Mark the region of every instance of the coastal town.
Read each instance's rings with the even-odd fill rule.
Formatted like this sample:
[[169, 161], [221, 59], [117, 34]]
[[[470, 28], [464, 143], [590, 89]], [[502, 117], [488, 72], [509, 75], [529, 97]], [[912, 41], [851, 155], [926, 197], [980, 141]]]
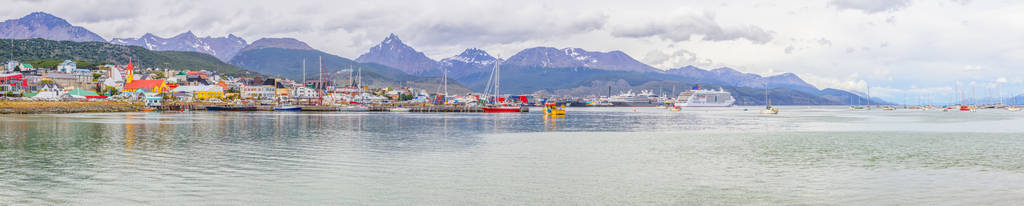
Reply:
[[[213, 109], [230, 110], [272, 110], [274, 105], [305, 105], [309, 111], [371, 110], [370, 105], [378, 105], [378, 110], [390, 111], [394, 107], [404, 107], [438, 105], [446, 107], [450, 110], [477, 111], [465, 107], [476, 107], [488, 102], [485, 95], [473, 93], [447, 96], [445, 87], [434, 93], [422, 88], [372, 88], [362, 85], [359, 76], [354, 76], [342, 82], [315, 77], [306, 81], [295, 81], [290, 79], [261, 76], [232, 76], [202, 69], [188, 70], [179, 70], [155, 68], [136, 68], [131, 60], [123, 65], [106, 64], [90, 68], [78, 68], [75, 61], [66, 60], [55, 68], [41, 68], [25, 63], [10, 60], [0, 74], [0, 92], [6, 102], [83, 102], [118, 102], [136, 105], [132, 110], [149, 111], [154, 110]], [[518, 104], [529, 104], [532, 97], [522, 96], [501, 96], [497, 101]]]

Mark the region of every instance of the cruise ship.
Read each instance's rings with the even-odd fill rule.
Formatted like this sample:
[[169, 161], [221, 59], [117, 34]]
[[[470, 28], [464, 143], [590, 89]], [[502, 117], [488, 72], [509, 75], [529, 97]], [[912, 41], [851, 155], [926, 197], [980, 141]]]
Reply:
[[653, 107], [659, 105], [658, 97], [651, 92], [643, 89], [640, 93], [635, 93], [631, 90], [629, 91], [609, 98], [608, 101], [610, 103], [614, 106], [621, 107]]
[[730, 93], [721, 88], [718, 90], [705, 90], [698, 87], [693, 87], [690, 91], [682, 92], [676, 99], [674, 106], [677, 107], [728, 107], [733, 106], [735, 100]]

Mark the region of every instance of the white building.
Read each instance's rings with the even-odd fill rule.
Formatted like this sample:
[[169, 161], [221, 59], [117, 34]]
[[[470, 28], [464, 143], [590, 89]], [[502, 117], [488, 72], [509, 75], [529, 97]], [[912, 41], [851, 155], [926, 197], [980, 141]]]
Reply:
[[59, 72], [70, 73], [74, 72], [77, 68], [77, 66], [75, 62], [70, 60], [65, 60], [65, 61], [57, 66], [58, 73]]
[[319, 97], [319, 96], [318, 92], [311, 88], [307, 87], [295, 87], [292, 92], [292, 94], [293, 98], [298, 99], [314, 99]]
[[13, 61], [8, 61], [5, 68], [8, 71], [13, 71], [16, 67], [20, 65], [20, 62], [11, 60]]
[[275, 87], [263, 86], [244, 86], [241, 90], [241, 98], [246, 99], [269, 100], [273, 100], [276, 96], [276, 91]]

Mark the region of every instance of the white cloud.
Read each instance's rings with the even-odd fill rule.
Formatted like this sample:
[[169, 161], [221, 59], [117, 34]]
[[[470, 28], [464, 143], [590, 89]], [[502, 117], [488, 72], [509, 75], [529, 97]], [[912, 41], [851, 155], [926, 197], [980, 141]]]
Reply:
[[851, 10], [858, 10], [867, 13], [873, 13], [894, 11], [902, 9], [910, 5], [910, 0], [831, 0], [828, 4], [842, 10], [850, 9]]
[[963, 68], [964, 71], [980, 71], [984, 69], [980, 66], [974, 65], [968, 65]]
[[702, 14], [689, 14], [679, 15], [669, 19], [652, 21], [645, 23], [631, 23], [618, 26], [611, 31], [612, 35], [618, 37], [629, 37], [633, 38], [656, 37], [676, 41], [690, 41], [694, 40], [717, 41], [725, 41], [745, 39], [758, 44], [763, 44], [771, 41], [773, 37], [772, 33], [760, 27], [750, 25], [736, 26], [722, 26], [716, 21], [713, 13], [706, 12]]
[[712, 60], [701, 58], [694, 52], [683, 49], [679, 49], [671, 53], [666, 53], [659, 50], [653, 50], [648, 52], [642, 59], [645, 62], [658, 68], [676, 68], [691, 65], [703, 68], [712, 68], [716, 66]]

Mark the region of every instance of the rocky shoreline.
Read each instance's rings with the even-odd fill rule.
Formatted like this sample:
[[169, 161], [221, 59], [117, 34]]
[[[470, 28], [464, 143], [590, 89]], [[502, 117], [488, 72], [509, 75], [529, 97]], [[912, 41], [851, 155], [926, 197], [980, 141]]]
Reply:
[[0, 114], [37, 114], [60, 113], [90, 113], [113, 112], [139, 112], [145, 106], [137, 103], [123, 102], [61, 102], [39, 101], [2, 101], [0, 104]]

